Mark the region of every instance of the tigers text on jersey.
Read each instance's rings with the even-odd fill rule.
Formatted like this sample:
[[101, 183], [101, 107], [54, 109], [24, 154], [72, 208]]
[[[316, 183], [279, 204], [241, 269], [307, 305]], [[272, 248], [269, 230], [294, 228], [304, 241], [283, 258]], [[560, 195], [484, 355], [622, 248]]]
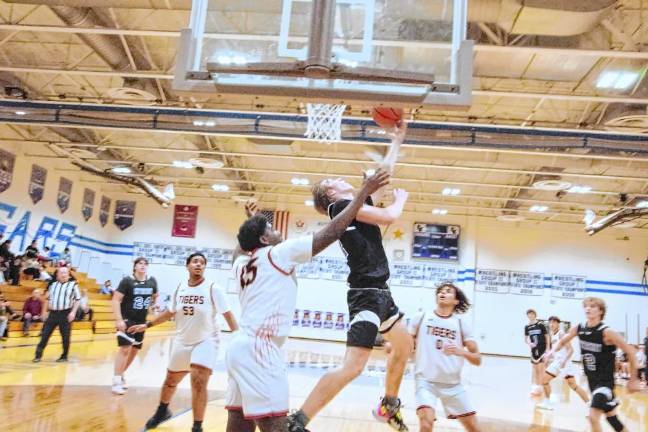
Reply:
[[444, 345], [453, 344], [463, 348], [465, 341], [474, 340], [469, 326], [460, 318], [454, 314], [448, 317], [441, 317], [435, 311], [416, 314], [410, 322], [409, 332], [416, 337], [415, 370], [415, 377], [424, 379], [431, 382], [446, 384], [460, 384], [462, 367], [464, 362], [463, 357], [445, 354], [443, 350]]
[[579, 338], [584, 372], [590, 382], [594, 381], [599, 382], [614, 382], [615, 357], [616, 345], [606, 345], [604, 342], [604, 331], [608, 326], [601, 322], [593, 327], [589, 327], [585, 324], [579, 324], [577, 329]]
[[241, 305], [240, 329], [251, 337], [285, 337], [289, 334], [296, 304], [297, 286], [293, 273], [296, 266], [301, 263], [309, 262], [312, 257], [313, 236], [309, 235], [287, 240], [274, 246], [269, 246], [255, 250], [252, 254], [238, 257], [235, 262], [233, 268], [234, 275], [239, 287], [239, 297]]
[[199, 343], [209, 338], [218, 338], [220, 331], [216, 318], [217, 313], [222, 314], [230, 310], [224, 292], [213, 282], [205, 280], [197, 286], [190, 286], [185, 282], [181, 283], [177, 288], [171, 303], [170, 311], [175, 313], [176, 331], [175, 340], [185, 345], [191, 345]]

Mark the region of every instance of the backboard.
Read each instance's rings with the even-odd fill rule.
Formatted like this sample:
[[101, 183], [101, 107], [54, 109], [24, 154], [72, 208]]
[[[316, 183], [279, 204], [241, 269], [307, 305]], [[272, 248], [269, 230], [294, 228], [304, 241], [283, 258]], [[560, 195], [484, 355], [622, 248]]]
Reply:
[[453, 107], [468, 107], [471, 101], [472, 61], [472, 41], [465, 41], [467, 0], [193, 0], [190, 28], [182, 31], [175, 72], [174, 89], [179, 91], [252, 94], [292, 97], [314, 102], [347, 103], [358, 102]]

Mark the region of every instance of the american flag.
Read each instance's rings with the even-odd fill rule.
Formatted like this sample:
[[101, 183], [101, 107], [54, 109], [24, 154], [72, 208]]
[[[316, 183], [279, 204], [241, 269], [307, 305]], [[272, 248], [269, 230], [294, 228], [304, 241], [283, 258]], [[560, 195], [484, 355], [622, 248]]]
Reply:
[[261, 212], [275, 229], [279, 231], [284, 239], [287, 239], [288, 235], [289, 217], [289, 211], [284, 211], [262, 210]]

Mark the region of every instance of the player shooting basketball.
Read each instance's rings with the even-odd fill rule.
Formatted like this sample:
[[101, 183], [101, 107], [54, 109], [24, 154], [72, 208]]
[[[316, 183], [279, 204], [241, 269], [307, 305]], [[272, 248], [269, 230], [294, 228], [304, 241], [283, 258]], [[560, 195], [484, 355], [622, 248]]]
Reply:
[[[412, 350], [412, 342], [405, 325], [401, 319], [403, 315], [392, 298], [387, 282], [389, 278], [389, 264], [382, 243], [380, 225], [388, 225], [394, 222], [401, 216], [408, 194], [404, 189], [394, 189], [394, 203], [384, 208], [375, 207], [373, 196], [368, 198], [352, 223], [340, 239], [341, 246], [347, 257], [350, 273], [347, 280], [349, 287], [347, 298], [351, 324], [347, 334], [347, 351], [341, 368], [328, 373], [322, 377], [299, 411], [289, 417], [289, 431], [294, 432], [303, 432], [308, 422], [346, 386], [362, 372], [368, 360], [379, 331], [391, 345], [392, 350], [388, 357], [384, 396], [374, 413], [377, 420], [388, 423], [396, 431], [408, 431], [400, 412], [399, 389], [407, 360]], [[332, 219], [349, 206], [354, 195], [354, 188], [341, 178], [324, 180], [313, 187], [315, 208]], [[395, 129], [391, 147], [382, 165], [388, 170], [392, 170], [406, 131], [406, 125], [402, 122]]]

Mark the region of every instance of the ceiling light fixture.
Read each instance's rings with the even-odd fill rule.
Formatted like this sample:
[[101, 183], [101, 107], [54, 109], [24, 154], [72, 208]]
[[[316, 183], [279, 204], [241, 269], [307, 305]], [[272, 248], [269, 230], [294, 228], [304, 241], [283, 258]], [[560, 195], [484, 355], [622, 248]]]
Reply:
[[648, 200], [641, 200], [643, 201], [639, 201], [635, 206], [637, 208], [648, 208]]
[[448, 210], [446, 209], [433, 209], [432, 214], [435, 215], [446, 215], [448, 212]]
[[305, 205], [310, 207], [314, 206], [314, 201], [310, 199], [308, 199], [304, 201], [304, 203]]
[[639, 77], [639, 73], [632, 71], [608, 71], [601, 72], [597, 80], [596, 87], [599, 88], [622, 90], [626, 90], [632, 87], [636, 82]]
[[563, 180], [542, 180], [533, 183], [533, 187], [536, 189], [551, 191], [568, 190], [572, 185], [571, 183]]
[[567, 192], [572, 193], [585, 194], [591, 192], [592, 188], [593, 187], [587, 186], [574, 185], [568, 189]]
[[310, 181], [306, 178], [293, 177], [290, 182], [294, 185], [309, 185]]
[[25, 111], [15, 111], [15, 114], [19, 116], [23, 116], [27, 114]]
[[225, 184], [214, 184], [211, 186], [214, 191], [219, 192], [226, 192], [230, 190], [229, 186]]
[[545, 212], [549, 209], [548, 206], [542, 205], [534, 205], [530, 207], [529, 211], [536, 213], [540, 213]]
[[112, 172], [118, 174], [129, 174], [132, 172], [130, 168], [128, 167], [122, 166], [118, 166], [120, 167], [115, 167], [111, 169]]
[[444, 188], [442, 191], [442, 195], [449, 196], [456, 196], [460, 194], [461, 192], [461, 190], [457, 188]]
[[174, 160], [172, 163], [174, 167], [179, 168], [189, 169], [193, 168], [193, 164], [191, 162], [187, 161]]

